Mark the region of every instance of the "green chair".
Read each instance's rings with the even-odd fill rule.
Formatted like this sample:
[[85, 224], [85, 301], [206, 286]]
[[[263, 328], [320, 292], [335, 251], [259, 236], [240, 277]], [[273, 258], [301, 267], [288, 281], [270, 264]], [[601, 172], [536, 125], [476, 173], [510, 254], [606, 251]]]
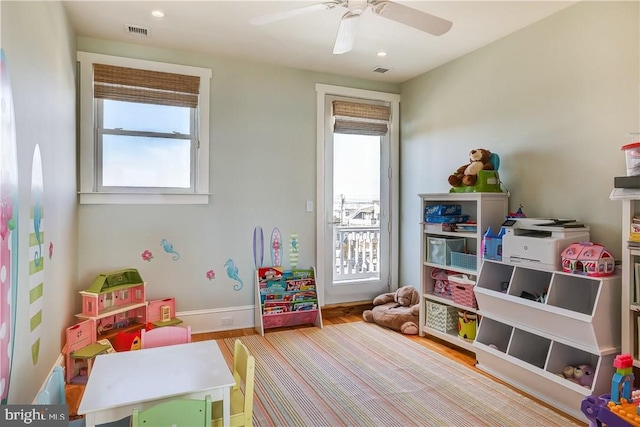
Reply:
[[206, 396], [205, 400], [187, 399], [178, 399], [158, 404], [142, 411], [134, 409], [131, 420], [132, 422], [132, 427], [211, 427], [211, 396]]
[[[234, 344], [233, 374], [236, 383], [230, 392], [231, 400], [230, 407], [231, 411], [230, 418], [230, 427], [236, 427], [243, 426], [252, 427], [254, 382], [255, 370], [255, 359], [249, 352], [246, 346], [238, 339]], [[223, 412], [221, 400], [214, 402], [212, 411], [213, 415], [212, 427], [222, 427]]]

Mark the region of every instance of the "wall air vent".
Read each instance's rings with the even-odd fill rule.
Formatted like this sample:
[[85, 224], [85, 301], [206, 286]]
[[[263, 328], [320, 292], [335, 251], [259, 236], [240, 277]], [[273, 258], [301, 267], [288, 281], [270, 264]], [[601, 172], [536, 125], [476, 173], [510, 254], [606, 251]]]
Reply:
[[372, 69], [373, 72], [383, 74], [389, 71], [390, 69], [378, 66]]
[[128, 34], [136, 35], [146, 37], [150, 36], [150, 30], [147, 28], [141, 26], [135, 25], [125, 25], [125, 32]]

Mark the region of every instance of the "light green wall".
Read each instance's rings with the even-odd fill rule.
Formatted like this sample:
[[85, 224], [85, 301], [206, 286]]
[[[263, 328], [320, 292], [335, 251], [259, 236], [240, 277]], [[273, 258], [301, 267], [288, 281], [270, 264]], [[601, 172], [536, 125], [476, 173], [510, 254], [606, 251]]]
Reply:
[[500, 176], [510, 192], [510, 206], [513, 211], [521, 204], [529, 217], [567, 217], [580, 219], [591, 227], [591, 240], [605, 245], [617, 255], [621, 253], [621, 202], [609, 200], [614, 177], [626, 174], [624, 155], [619, 148], [627, 142], [626, 133], [640, 130], [640, 19], [638, 2], [581, 2], [518, 32], [414, 79], [402, 85], [401, 146], [401, 284], [419, 285], [419, 234], [420, 208], [417, 193], [448, 192], [447, 176], [467, 161], [469, 150], [480, 147], [492, 150], [501, 156]]
[[[210, 68], [213, 75], [211, 83], [210, 188], [213, 195], [209, 205], [162, 206], [152, 205], [143, 206], [81, 205], [79, 227], [79, 281], [75, 286], [79, 291], [99, 273], [126, 267], [137, 268], [147, 283], [148, 299], [175, 296], [178, 311], [204, 310], [254, 305], [254, 268], [252, 237], [255, 226], [262, 226], [267, 242], [273, 228], [278, 226], [285, 239], [284, 263], [288, 266], [287, 244], [291, 232], [298, 232], [300, 244], [299, 266], [315, 265], [315, 213], [306, 212], [306, 200], [316, 201], [316, 83], [320, 83], [397, 93], [399, 86], [267, 65], [92, 39], [78, 38], [78, 50]], [[227, 277], [224, 265], [228, 258], [234, 261], [244, 285], [239, 291], [232, 288], [239, 283]], [[167, 239], [181, 255], [176, 262], [160, 246], [161, 239]], [[140, 254], [147, 249], [154, 254], [150, 262], [143, 261]], [[206, 272], [212, 268], [216, 274], [215, 280], [207, 280]], [[268, 248], [265, 252], [265, 265], [271, 264]], [[221, 325], [210, 325], [213, 330]]]
[[[75, 125], [75, 34], [71, 31], [61, 4], [56, 2], [23, 2], [1, 1], [1, 41], [7, 57], [14, 101], [17, 145], [19, 190], [18, 257], [18, 286], [16, 310], [16, 339], [14, 343], [13, 366], [9, 392], [9, 403], [31, 403], [39, 388], [57, 359], [64, 344], [63, 330], [74, 321], [75, 303], [78, 296], [75, 292], [77, 265], [76, 223], [77, 219]], [[44, 267], [43, 319], [39, 357], [35, 367], [32, 361], [29, 321], [29, 239], [29, 210], [31, 195], [31, 173], [34, 148], [37, 143], [40, 147], [42, 160], [44, 185], [43, 202], [44, 211], [43, 224], [45, 242]], [[50, 241], [54, 247], [53, 258], [48, 258], [48, 248]]]

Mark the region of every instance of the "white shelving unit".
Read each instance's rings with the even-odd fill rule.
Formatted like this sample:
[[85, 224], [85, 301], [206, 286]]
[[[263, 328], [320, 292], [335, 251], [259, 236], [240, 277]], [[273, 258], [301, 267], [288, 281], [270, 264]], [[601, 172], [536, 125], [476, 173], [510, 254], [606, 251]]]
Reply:
[[[457, 327], [444, 332], [428, 326], [428, 314], [426, 308], [427, 300], [470, 312], [477, 312], [472, 308], [454, 303], [452, 298], [434, 294], [434, 279], [430, 276], [434, 268], [438, 268], [466, 275], [473, 279], [477, 276], [482, 258], [482, 238], [489, 226], [497, 233], [508, 212], [508, 193], [431, 193], [418, 195], [421, 201], [421, 210], [420, 217], [424, 219], [424, 211], [426, 206], [445, 205], [461, 205], [462, 214], [470, 216], [468, 221], [475, 221], [478, 229], [474, 232], [460, 232], [440, 231], [427, 228], [424, 222], [420, 223], [421, 241], [421, 293], [419, 327], [420, 336], [427, 334], [438, 338], [470, 351], [475, 351], [471, 342], [458, 337]], [[428, 238], [452, 238], [465, 239], [467, 253], [476, 254], [476, 268], [472, 269], [432, 262], [428, 261]]]
[[[627, 353], [632, 355], [634, 360], [634, 366], [640, 369], [640, 363], [639, 330], [638, 326], [640, 307], [640, 293], [635, 290], [640, 283], [636, 285], [636, 264], [640, 262], [640, 248], [631, 248], [627, 246], [630, 239], [631, 225], [634, 215], [640, 215], [640, 190], [628, 190], [626, 195], [622, 200], [622, 284], [621, 307], [622, 324], [621, 331], [621, 353]], [[613, 192], [611, 198], [617, 198]]]
[[[482, 319], [474, 345], [478, 367], [553, 406], [579, 419], [587, 420], [580, 408], [584, 396], [605, 394], [611, 391], [611, 380], [614, 373], [613, 361], [620, 352], [620, 275], [605, 277], [591, 277], [555, 271], [554, 272], [486, 260], [482, 266], [475, 289]], [[567, 365], [575, 366], [587, 363], [595, 368], [593, 385], [587, 388], [566, 379], [560, 375]], [[545, 302], [539, 302], [521, 297], [523, 292], [540, 295], [546, 293]]]

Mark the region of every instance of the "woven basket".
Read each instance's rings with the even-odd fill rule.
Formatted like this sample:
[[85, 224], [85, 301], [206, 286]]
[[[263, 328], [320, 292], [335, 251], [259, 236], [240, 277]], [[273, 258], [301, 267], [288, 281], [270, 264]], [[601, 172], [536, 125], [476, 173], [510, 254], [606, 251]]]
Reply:
[[426, 326], [428, 327], [445, 333], [457, 330], [458, 316], [457, 309], [458, 308], [436, 303], [431, 301], [426, 301]]

